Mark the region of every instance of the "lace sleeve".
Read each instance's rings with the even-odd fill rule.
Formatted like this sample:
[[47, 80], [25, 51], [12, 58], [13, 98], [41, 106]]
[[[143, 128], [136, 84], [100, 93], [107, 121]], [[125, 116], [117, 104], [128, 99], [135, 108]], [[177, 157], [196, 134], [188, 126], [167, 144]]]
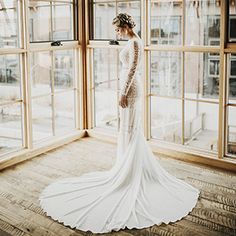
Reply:
[[124, 84], [124, 85], [121, 90], [121, 95], [127, 95], [128, 92], [131, 85], [133, 81], [136, 70], [138, 64], [139, 54], [139, 49], [138, 42], [134, 40], [130, 46], [129, 51], [129, 64], [127, 78]]

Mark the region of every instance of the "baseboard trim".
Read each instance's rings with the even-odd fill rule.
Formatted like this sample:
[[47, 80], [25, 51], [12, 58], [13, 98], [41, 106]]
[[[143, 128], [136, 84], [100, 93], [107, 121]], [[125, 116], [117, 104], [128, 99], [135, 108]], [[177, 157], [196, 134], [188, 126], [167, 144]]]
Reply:
[[[219, 159], [216, 155], [210, 154], [203, 154], [199, 152], [195, 151], [194, 152], [196, 153], [191, 153], [189, 152], [190, 148], [179, 147], [177, 148], [176, 149], [177, 145], [168, 145], [165, 143], [160, 142], [157, 140], [152, 139], [147, 141], [155, 155], [156, 155], [160, 154], [171, 158], [193, 163], [201, 164], [210, 167], [218, 168], [222, 170], [228, 170], [226, 171], [236, 172], [236, 161], [231, 158], [225, 157], [221, 159]], [[110, 133], [106, 133], [101, 129], [89, 129], [91, 130], [87, 130], [88, 136], [97, 138], [106, 142], [113, 143], [117, 143], [117, 137], [115, 133], [114, 134]]]

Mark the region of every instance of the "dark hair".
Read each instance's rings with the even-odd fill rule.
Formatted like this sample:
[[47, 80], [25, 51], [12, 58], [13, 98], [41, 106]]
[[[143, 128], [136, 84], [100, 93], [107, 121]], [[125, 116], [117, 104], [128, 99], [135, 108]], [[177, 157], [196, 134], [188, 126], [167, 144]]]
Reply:
[[126, 13], [122, 13], [118, 14], [113, 20], [112, 22], [113, 26], [115, 24], [119, 27], [124, 27], [125, 25], [126, 24], [127, 24], [129, 28], [133, 28], [137, 25], [136, 24], [132, 18], [131, 16]]

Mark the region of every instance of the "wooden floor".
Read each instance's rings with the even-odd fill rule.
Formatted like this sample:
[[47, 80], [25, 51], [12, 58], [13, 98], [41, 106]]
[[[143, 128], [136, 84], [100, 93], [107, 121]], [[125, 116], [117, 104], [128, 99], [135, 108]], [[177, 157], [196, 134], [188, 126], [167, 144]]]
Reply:
[[[111, 168], [116, 158], [116, 144], [106, 143], [93, 137], [87, 137], [68, 144], [10, 168], [3, 170], [0, 176], [0, 236], [10, 235], [63, 236], [92, 235], [92, 233], [88, 233], [78, 230], [74, 230], [69, 227], [59, 223], [48, 217], [43, 212], [39, 205], [38, 197], [41, 191], [50, 183], [62, 177], [80, 176], [82, 173], [98, 170], [106, 170]], [[127, 229], [112, 233], [114, 235], [140, 235], [185, 236], [226, 236], [236, 235], [235, 223], [236, 219], [236, 174], [214, 169], [200, 165], [186, 163], [182, 161], [161, 156], [160, 163], [168, 172], [200, 189], [201, 193], [198, 203], [191, 213], [177, 222], [159, 226], [155, 225], [149, 228], [143, 229], [135, 229], [131, 230]]]

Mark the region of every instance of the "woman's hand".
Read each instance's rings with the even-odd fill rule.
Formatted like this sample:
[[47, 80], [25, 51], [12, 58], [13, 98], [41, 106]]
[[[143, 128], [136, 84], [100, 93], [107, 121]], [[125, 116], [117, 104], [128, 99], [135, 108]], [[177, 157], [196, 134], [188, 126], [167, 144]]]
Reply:
[[119, 105], [123, 106], [121, 107], [124, 108], [128, 106], [128, 102], [127, 97], [126, 95], [121, 95], [120, 102], [119, 100]]

